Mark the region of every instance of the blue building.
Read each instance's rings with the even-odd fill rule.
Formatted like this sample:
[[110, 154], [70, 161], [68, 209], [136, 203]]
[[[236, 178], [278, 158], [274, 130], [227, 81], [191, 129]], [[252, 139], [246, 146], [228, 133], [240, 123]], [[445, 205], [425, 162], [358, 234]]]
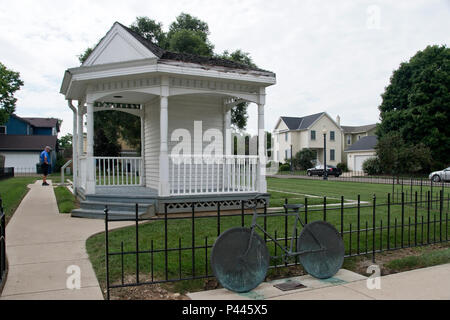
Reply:
[[57, 141], [57, 135], [60, 130], [60, 120], [53, 118], [40, 118], [20, 117], [14, 114], [9, 117], [8, 122], [0, 127], [0, 154], [5, 156], [5, 167], [14, 167], [16, 173], [31, 173], [36, 172], [36, 164], [39, 163], [39, 157], [40, 153], [46, 146], [50, 146], [54, 150], [51, 153], [51, 162], [53, 167], [56, 161]]

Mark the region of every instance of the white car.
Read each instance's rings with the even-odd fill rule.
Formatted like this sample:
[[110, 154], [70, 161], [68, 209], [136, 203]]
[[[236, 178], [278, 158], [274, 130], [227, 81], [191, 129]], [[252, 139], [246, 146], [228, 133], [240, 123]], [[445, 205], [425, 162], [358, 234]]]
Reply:
[[433, 172], [429, 175], [429, 179], [430, 179], [434, 182], [446, 181], [450, 181], [450, 167], [447, 168], [441, 171], [437, 171]]

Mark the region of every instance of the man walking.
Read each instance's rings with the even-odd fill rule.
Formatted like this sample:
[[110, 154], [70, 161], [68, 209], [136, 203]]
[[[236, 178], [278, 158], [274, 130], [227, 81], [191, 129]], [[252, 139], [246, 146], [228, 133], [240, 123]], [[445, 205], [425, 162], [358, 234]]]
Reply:
[[40, 157], [41, 166], [43, 174], [43, 181], [42, 185], [44, 186], [48, 186], [49, 185], [46, 180], [47, 178], [48, 173], [50, 164], [51, 162], [50, 158], [49, 153], [52, 149], [48, 146], [46, 146], [44, 150], [41, 152]]

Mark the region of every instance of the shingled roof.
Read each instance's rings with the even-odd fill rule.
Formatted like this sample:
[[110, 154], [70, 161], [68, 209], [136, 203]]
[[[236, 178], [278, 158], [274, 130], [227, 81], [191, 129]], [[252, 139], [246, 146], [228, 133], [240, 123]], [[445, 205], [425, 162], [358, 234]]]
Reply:
[[0, 138], [0, 151], [42, 151], [46, 146], [50, 146], [52, 149], [56, 149], [57, 140], [57, 136], [43, 135], [2, 135]]
[[341, 126], [344, 132], [344, 134], [347, 133], [355, 133], [366, 132], [375, 128], [376, 126], [376, 124], [368, 124], [370, 125], [356, 126]]
[[161, 60], [170, 60], [214, 66], [220, 66], [235, 69], [251, 70], [255, 71], [273, 73], [271, 74], [276, 75], [272, 72], [255, 67], [225, 59], [195, 55], [191, 54], [171, 52], [163, 49], [149, 40], [143, 37], [138, 33], [118, 22], [115, 22], [122, 27]]
[[348, 148], [344, 151], [346, 152], [357, 151], [370, 151], [374, 150], [377, 143], [377, 137], [375, 136], [366, 136], [362, 137], [356, 142]]
[[284, 122], [290, 131], [291, 130], [301, 130], [306, 129], [312, 124], [321, 116], [326, 113], [324, 112], [320, 112], [322, 113], [319, 113], [302, 117], [281, 117], [281, 118]]
[[48, 128], [59, 127], [58, 124], [58, 119], [52, 118], [35, 118], [27, 117], [21, 117], [35, 127], [41, 127]]

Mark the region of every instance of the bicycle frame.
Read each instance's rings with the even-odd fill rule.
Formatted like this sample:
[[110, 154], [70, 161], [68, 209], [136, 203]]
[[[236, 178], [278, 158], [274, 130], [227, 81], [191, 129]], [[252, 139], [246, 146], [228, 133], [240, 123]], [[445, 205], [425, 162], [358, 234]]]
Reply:
[[[294, 251], [293, 248], [296, 229], [299, 221], [303, 228], [305, 225], [300, 217], [299, 210], [295, 213], [287, 213], [287, 209], [285, 214], [258, 214], [255, 204], [253, 208], [254, 212], [253, 213], [251, 227], [251, 234], [249, 243], [246, 251], [243, 256], [247, 255], [252, 243], [253, 235], [255, 231], [255, 228], [257, 228], [264, 234], [272, 240], [284, 253], [281, 257], [285, 260], [290, 257], [292, 257], [308, 253], [320, 252], [325, 250], [319, 242], [313, 233], [310, 233], [314, 240], [321, 249], [314, 250]], [[274, 217], [276, 216], [285, 217], [294, 216], [296, 217], [292, 232], [289, 250], [281, 244], [261, 227], [256, 221], [258, 217], [265, 217], [268, 216]], [[278, 257], [271, 256], [271, 258], [276, 258]]]

